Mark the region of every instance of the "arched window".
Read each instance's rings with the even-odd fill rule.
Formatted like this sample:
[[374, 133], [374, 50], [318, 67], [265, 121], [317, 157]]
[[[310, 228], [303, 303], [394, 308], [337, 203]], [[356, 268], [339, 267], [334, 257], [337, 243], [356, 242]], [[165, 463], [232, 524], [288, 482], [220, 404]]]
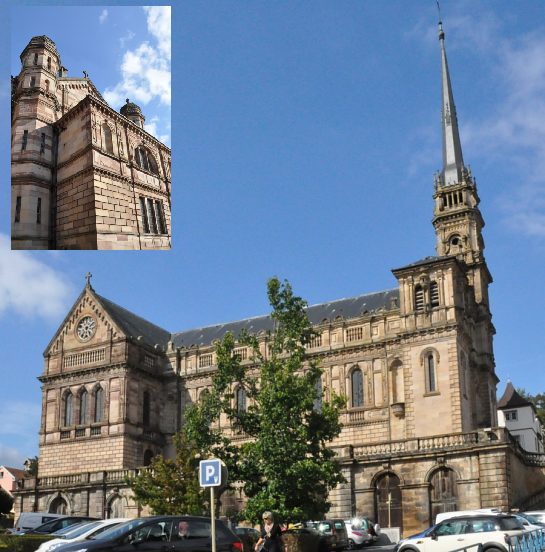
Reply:
[[137, 166], [145, 170], [153, 173], [158, 174], [157, 164], [153, 156], [149, 150], [143, 146], [140, 146], [135, 149], [135, 153], [134, 158]]
[[435, 360], [433, 353], [427, 353], [424, 360], [425, 366], [426, 390], [427, 393], [432, 393], [437, 391]]
[[429, 290], [430, 294], [430, 306], [431, 308], [438, 307], [439, 305], [439, 290], [437, 282], [433, 281], [430, 284]]
[[423, 311], [424, 309], [424, 291], [421, 285], [419, 284], [415, 286], [415, 310], [418, 311]]
[[51, 502], [49, 509], [50, 514], [51, 513], [62, 514], [64, 515], [68, 513], [68, 507], [66, 502], [62, 497], [58, 496]]
[[430, 491], [429, 495], [431, 520], [435, 520], [437, 513], [449, 512], [458, 510], [457, 497], [457, 478], [456, 474], [452, 469], [446, 468], [442, 468], [434, 472], [430, 480]]
[[143, 413], [142, 417], [143, 425], [145, 426], [149, 426], [150, 422], [150, 395], [149, 391], [144, 391], [143, 396]]
[[71, 392], [68, 392], [65, 396], [64, 402], [63, 423], [64, 426], [68, 426], [72, 425], [73, 405], [73, 396]]
[[104, 144], [104, 149], [109, 153], [113, 153], [113, 148], [112, 133], [108, 124], [104, 123], [103, 122], [102, 128], [103, 126]]
[[153, 450], [147, 449], [144, 454], [144, 466], [149, 466], [151, 463], [154, 456]]
[[94, 401], [94, 422], [97, 423], [103, 421], [104, 399], [104, 393], [102, 388], [98, 387], [95, 392]]
[[351, 372], [351, 391], [352, 407], [360, 407], [364, 405], [363, 375], [362, 371], [358, 366]]
[[236, 403], [237, 413], [242, 413], [246, 412], [247, 404], [247, 399], [245, 390], [242, 387], [238, 387], [236, 391]]
[[80, 395], [79, 400], [79, 425], [83, 425], [87, 423], [88, 400], [88, 394], [86, 390], [83, 390]]

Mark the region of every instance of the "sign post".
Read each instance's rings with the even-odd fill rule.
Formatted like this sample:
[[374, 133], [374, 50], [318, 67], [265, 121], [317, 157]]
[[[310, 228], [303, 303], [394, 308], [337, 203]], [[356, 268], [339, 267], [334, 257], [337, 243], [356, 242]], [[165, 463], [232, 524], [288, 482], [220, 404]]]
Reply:
[[200, 461], [199, 466], [199, 483], [202, 488], [210, 487], [210, 499], [211, 521], [211, 530], [212, 552], [216, 552], [216, 538], [215, 515], [215, 494], [214, 489], [225, 484], [227, 480], [226, 468], [219, 459], [210, 459]]

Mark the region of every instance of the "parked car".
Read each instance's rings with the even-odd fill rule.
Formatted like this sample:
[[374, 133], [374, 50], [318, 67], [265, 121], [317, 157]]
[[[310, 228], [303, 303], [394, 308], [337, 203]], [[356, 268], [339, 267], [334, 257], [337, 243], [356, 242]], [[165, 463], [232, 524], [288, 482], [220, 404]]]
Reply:
[[41, 512], [22, 512], [13, 527], [9, 532], [12, 534], [21, 534], [44, 524], [55, 519], [66, 517], [66, 515], [60, 514]]
[[344, 520], [340, 519], [332, 519], [330, 520], [324, 520], [316, 522], [308, 522], [306, 525], [316, 529], [321, 533], [326, 536], [329, 550], [343, 550], [349, 547], [348, 536], [346, 526]]
[[539, 521], [543, 523], [545, 523], [545, 510], [542, 510], [538, 511], [531, 511], [525, 512], [522, 514], [529, 515], [530, 515]]
[[49, 521], [39, 526], [24, 532], [24, 534], [50, 534], [65, 528], [69, 526], [84, 522], [85, 521], [94, 521], [99, 519], [95, 517], [81, 516], [65, 516]]
[[437, 524], [446, 519], [463, 516], [468, 516], [488, 514], [500, 514], [502, 513], [499, 509], [495, 508], [491, 508], [487, 509], [479, 509], [471, 510], [457, 511], [441, 512], [436, 515], [435, 523]]
[[380, 527], [378, 524], [374, 524], [369, 518], [361, 517], [357, 517], [350, 520], [345, 520], [345, 524], [348, 538], [349, 548], [356, 548], [361, 547], [366, 544], [370, 544], [377, 541], [380, 533]]
[[[298, 550], [311, 550], [317, 552], [329, 552], [329, 541], [328, 537], [313, 527], [297, 524], [289, 527], [284, 533], [286, 536], [291, 534], [296, 535]], [[285, 539], [283, 543], [287, 544]]]
[[541, 523], [535, 518], [526, 514], [516, 513], [515, 516], [522, 524], [525, 531], [541, 530], [545, 528], [545, 524]]
[[[158, 551], [167, 549], [172, 552], [206, 552], [211, 550], [211, 519], [206, 517], [186, 516], [154, 516], [134, 519], [107, 530], [96, 536], [81, 542], [65, 545], [59, 548], [59, 552], [118, 552], [133, 551], [145, 552]], [[223, 522], [215, 520], [217, 552], [243, 552], [243, 546], [240, 538], [231, 531]]]
[[110, 518], [110, 519], [86, 522], [67, 527], [50, 535], [54, 538], [41, 544], [36, 552], [50, 552], [65, 545], [80, 541], [97, 536], [101, 533], [115, 526], [130, 520], [129, 518]]
[[492, 514], [470, 515], [450, 518], [420, 533], [401, 540], [394, 548], [394, 552], [448, 552], [454, 550], [467, 548], [481, 544], [483, 552], [507, 552], [510, 548], [510, 538], [516, 536], [520, 536], [524, 534], [523, 526], [517, 518], [511, 515], [490, 513]]
[[260, 537], [260, 532], [254, 528], [250, 527], [236, 527], [234, 530], [235, 534], [236, 534], [240, 536], [248, 536], [255, 539], [257, 541]]

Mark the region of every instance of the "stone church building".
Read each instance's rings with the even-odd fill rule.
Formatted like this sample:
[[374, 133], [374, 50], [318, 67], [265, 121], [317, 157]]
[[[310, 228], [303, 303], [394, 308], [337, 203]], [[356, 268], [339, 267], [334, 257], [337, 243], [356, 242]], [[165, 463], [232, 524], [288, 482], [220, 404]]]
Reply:
[[[442, 31], [441, 28], [443, 168], [435, 179], [433, 225], [436, 236], [436, 254], [392, 270], [398, 285], [392, 289], [308, 307], [308, 314], [318, 334], [307, 351], [324, 367], [322, 387], [347, 396], [340, 436], [333, 442], [347, 482], [333, 491], [331, 516], [347, 518], [356, 514], [368, 515], [385, 527], [399, 527], [406, 535], [430, 525], [438, 512], [493, 507], [504, 509], [545, 505], [545, 455], [525, 452], [504, 428], [498, 427], [492, 319], [488, 291], [492, 280], [484, 255], [483, 226], [476, 183], [463, 159]], [[45, 365], [42, 377], [43, 401], [41, 422], [39, 476], [34, 480], [26, 480], [18, 495], [17, 508], [73, 512], [100, 516], [140, 514], [125, 483], [125, 476], [148, 464], [153, 455], [171, 451], [171, 435], [183, 424], [183, 412], [210, 384], [216, 361], [213, 343], [230, 330], [236, 335], [243, 327], [258, 336], [263, 356], [268, 354], [266, 331], [273, 328], [269, 316], [173, 333], [138, 316], [96, 293], [89, 281], [45, 351]], [[240, 508], [243, 498], [234, 494], [222, 498], [224, 514]], [[251, 363], [249, 352], [241, 346], [236, 350], [243, 362]], [[103, 104], [88, 95], [82, 109]]]
[[20, 56], [22, 66], [19, 75], [12, 78], [11, 177], [11, 225], [12, 249], [79, 249], [132, 250], [171, 249], [171, 150], [144, 129], [145, 118], [139, 106], [129, 101], [117, 112], [107, 104], [85, 72], [83, 78], [69, 77], [54, 43], [47, 35], [32, 38]]

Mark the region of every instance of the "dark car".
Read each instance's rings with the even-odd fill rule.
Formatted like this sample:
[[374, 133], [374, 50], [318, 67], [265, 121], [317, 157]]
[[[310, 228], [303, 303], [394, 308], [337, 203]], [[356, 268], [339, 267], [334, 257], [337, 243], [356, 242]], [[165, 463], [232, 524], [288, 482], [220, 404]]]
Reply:
[[321, 533], [326, 536], [329, 550], [343, 550], [349, 547], [348, 535], [344, 520], [340, 519], [333, 519], [329, 520], [324, 520], [316, 522], [308, 522], [304, 525], [316, 529]]
[[[207, 552], [212, 550], [211, 531], [211, 519], [206, 517], [186, 516], [155, 516], [135, 519], [119, 525], [93, 538], [59, 548], [59, 552], [126, 552]], [[216, 546], [217, 552], [243, 552], [243, 547], [240, 538], [227, 528], [225, 524], [217, 519], [215, 523], [216, 533]]]
[[73, 525], [88, 521], [95, 521], [99, 519], [95, 517], [77, 516], [66, 516], [68, 517], [57, 518], [49, 521], [39, 526], [24, 532], [24, 534], [50, 534], [70, 526]]

